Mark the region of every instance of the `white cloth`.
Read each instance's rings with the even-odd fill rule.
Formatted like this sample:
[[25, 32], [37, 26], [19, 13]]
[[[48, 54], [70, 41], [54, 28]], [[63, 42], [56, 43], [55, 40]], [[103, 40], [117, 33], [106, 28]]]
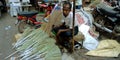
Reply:
[[30, 3], [30, 1], [28, 0], [22, 0], [23, 3]]
[[10, 4], [10, 2], [20, 2], [20, 0], [8, 0]]
[[73, 1], [71, 2], [72, 6], [71, 10], [73, 10]]
[[[61, 22], [65, 22], [67, 26], [69, 26], [70, 29], [72, 29], [73, 21], [73, 13], [71, 11], [67, 17], [64, 17], [64, 15], [62, 15], [62, 19]], [[75, 17], [75, 22], [74, 26], [78, 26], [78, 23], [76, 18]]]
[[96, 39], [91, 36], [88, 31], [89, 31], [90, 27], [86, 25], [82, 24], [79, 28], [79, 31], [81, 31], [85, 37], [85, 39], [83, 43], [83, 45], [86, 49], [91, 50], [92, 50], [96, 49], [99, 43]]
[[19, 3], [14, 3], [13, 1], [10, 5], [10, 15], [13, 16], [17, 16], [17, 13], [21, 11], [22, 11], [21, 5], [20, 1]]
[[82, 0], [76, 0], [76, 5], [82, 5]]
[[91, 27], [92, 27], [92, 23], [93, 19], [90, 14], [90, 13], [85, 12], [87, 11], [80, 10], [76, 12], [77, 19], [79, 24], [78, 23], [79, 27], [81, 24], [85, 24]]

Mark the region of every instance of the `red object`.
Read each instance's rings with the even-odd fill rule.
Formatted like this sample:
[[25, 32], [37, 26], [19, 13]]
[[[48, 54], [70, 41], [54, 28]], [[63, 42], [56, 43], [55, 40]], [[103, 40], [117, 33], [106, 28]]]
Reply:
[[[36, 16], [37, 14], [31, 16], [19, 15], [18, 13], [18, 19], [17, 17], [18, 21], [25, 20], [27, 22], [31, 23], [35, 25], [38, 24], [42, 24], [42, 23], [37, 21], [36, 18]], [[29, 14], [28, 13], [28, 15], [29, 15]]]
[[52, 11], [53, 7], [52, 6], [48, 6], [50, 7], [47, 7], [47, 10], [44, 16], [45, 18], [46, 16], [47, 18], [48, 14], [49, 16]]
[[39, 7], [47, 9], [45, 8], [49, 7], [45, 4], [38, 4]]
[[27, 20], [27, 17], [23, 16], [18, 16], [18, 18], [16, 19], [21, 20]]
[[50, 16], [50, 14], [52, 11], [54, 7], [55, 6], [50, 5], [45, 9], [47, 10], [44, 17], [47, 17], [49, 14]]
[[40, 7], [46, 8], [48, 6], [45, 4], [40, 4]]
[[45, 4], [38, 4], [38, 6], [44, 10], [46, 10], [44, 17], [47, 17], [51, 12], [54, 7], [54, 5], [50, 3], [49, 5]]
[[42, 24], [42, 22], [34, 22], [35, 25]]

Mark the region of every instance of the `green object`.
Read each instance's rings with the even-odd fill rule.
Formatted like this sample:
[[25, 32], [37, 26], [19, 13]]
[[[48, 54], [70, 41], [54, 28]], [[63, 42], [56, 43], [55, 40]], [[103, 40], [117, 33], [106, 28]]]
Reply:
[[52, 31], [52, 32], [54, 35], [58, 34], [54, 32], [56, 31]]
[[[29, 59], [33, 60], [37, 57], [39, 56], [40, 58], [38, 59], [41, 59], [41, 57], [45, 59], [46, 60], [61, 60], [62, 56], [61, 58], [61, 53], [57, 45], [55, 45], [55, 39], [48, 37], [50, 36], [41, 29], [36, 29], [32, 31], [30, 32], [32, 33], [28, 33], [26, 30], [23, 35], [17, 43], [18, 48], [17, 46], [16, 49], [16, 50], [20, 52], [20, 54], [21, 60], [28, 60], [26, 59], [30, 60]], [[54, 31], [52, 32], [55, 34], [56, 34]], [[29, 37], [26, 39], [24, 38]], [[27, 37], [24, 37], [25, 36]]]
[[45, 12], [39, 12], [39, 14], [45, 14]]

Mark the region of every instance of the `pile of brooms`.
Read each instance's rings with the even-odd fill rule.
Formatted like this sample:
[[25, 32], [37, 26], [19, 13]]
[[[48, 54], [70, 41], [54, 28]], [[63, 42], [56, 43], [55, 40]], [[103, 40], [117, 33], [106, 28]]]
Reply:
[[16, 59], [25, 60], [41, 60], [39, 59], [44, 60], [61, 60], [61, 53], [58, 47], [58, 46], [55, 45], [55, 40], [54, 38], [50, 38], [52, 26], [54, 24], [59, 24], [59, 22], [61, 18], [61, 11], [54, 11], [54, 14], [53, 12], [51, 16], [50, 14], [49, 21], [48, 23], [43, 23], [43, 26], [42, 24], [41, 28], [36, 29], [32, 30], [28, 28], [27, 28], [19, 39], [18, 39], [13, 48], [17, 49], [16, 50], [16, 51], [7, 57], [4, 59], [6, 59], [16, 54], [18, 54], [18, 56], [16, 56]]

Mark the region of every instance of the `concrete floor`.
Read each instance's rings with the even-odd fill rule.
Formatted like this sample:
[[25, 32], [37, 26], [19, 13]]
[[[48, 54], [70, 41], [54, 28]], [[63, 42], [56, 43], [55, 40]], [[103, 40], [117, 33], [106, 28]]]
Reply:
[[[14, 36], [18, 31], [17, 30], [17, 26], [15, 26], [15, 20], [18, 18], [14, 17], [11, 17], [8, 13], [4, 13], [4, 15], [3, 13], [1, 18], [0, 16], [0, 60], [11, 60], [9, 59], [3, 59], [15, 51], [16, 50], [12, 49], [12, 43], [15, 41]], [[118, 58], [111, 58], [99, 57], [85, 56], [84, 53], [88, 51], [87, 50], [81, 49], [81, 50], [74, 53], [73, 56], [75, 59], [76, 60], [120, 60], [120, 54]]]
[[[16, 18], [17, 17], [12, 17], [7, 13], [2, 13], [2, 16], [0, 18], [0, 60], [5, 60], [4, 58], [11, 54], [11, 53], [15, 51], [16, 50], [12, 49], [12, 44], [14, 41], [14, 36], [17, 32], [17, 27], [16, 29], [17, 25], [16, 27], [15, 24], [14, 25]], [[9, 60], [9, 59], [5, 59], [7, 60]]]

